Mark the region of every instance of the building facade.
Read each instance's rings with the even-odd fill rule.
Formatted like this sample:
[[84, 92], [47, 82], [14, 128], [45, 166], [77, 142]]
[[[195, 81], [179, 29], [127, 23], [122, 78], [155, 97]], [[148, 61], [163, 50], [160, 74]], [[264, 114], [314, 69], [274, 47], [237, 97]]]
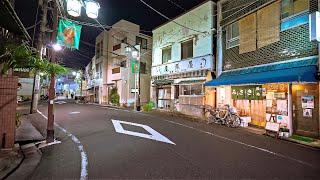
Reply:
[[317, 42], [310, 41], [309, 34], [309, 14], [318, 10], [318, 0], [313, 0], [222, 0], [217, 3], [217, 24], [218, 34], [217, 44], [218, 48], [217, 53], [217, 70], [218, 78], [205, 84], [209, 87], [217, 87], [217, 105], [230, 104], [237, 108], [241, 116], [251, 124], [257, 126], [269, 128], [270, 124], [274, 123], [290, 130], [290, 134], [295, 134], [313, 137], [319, 137], [319, 95], [318, 66], [319, 62]]
[[[140, 93], [140, 102], [143, 104], [149, 102], [150, 98], [150, 91], [151, 61], [152, 37], [140, 33], [140, 26], [125, 20], [121, 20], [114, 24], [110, 30], [102, 32], [96, 39], [96, 53], [94, 60], [88, 65], [87, 69], [92, 71], [91, 76], [92, 80], [88, 84], [89, 88], [94, 92], [90, 94], [95, 94], [95, 101], [101, 104], [111, 104], [110, 94], [112, 89], [116, 88], [119, 96], [119, 104], [122, 106], [133, 106], [135, 99], [134, 92], [139, 91]], [[130, 52], [127, 52], [128, 48], [133, 51], [136, 50], [138, 53], [138, 60], [140, 64], [140, 73], [139, 84], [137, 79], [136, 89], [135, 86], [135, 76], [131, 69], [133, 59]]]
[[[203, 106], [205, 103], [205, 92], [203, 84], [207, 80], [211, 79], [214, 68], [214, 48], [215, 20], [214, 16], [216, 5], [213, 1], [208, 1], [204, 3], [153, 30], [153, 47], [151, 91], [152, 102], [153, 100], [159, 109], [173, 110], [192, 115], [203, 116]], [[209, 98], [212, 104], [214, 104], [214, 98]]]
[[88, 102], [95, 103], [102, 103], [102, 99], [100, 98], [102, 87], [102, 80], [101, 73], [102, 75], [101, 63], [96, 63], [96, 57], [94, 56], [85, 69], [86, 93], [86, 98]]

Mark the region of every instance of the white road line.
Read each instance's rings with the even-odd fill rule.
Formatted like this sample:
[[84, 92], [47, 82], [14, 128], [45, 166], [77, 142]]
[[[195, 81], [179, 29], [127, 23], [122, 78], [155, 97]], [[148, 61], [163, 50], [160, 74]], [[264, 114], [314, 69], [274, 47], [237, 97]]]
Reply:
[[[59, 125], [55, 123], [55, 126], [59, 128], [62, 131], [67, 134], [68, 137], [71, 137], [72, 141], [77, 145], [79, 152], [80, 150], [81, 158], [81, 173], [80, 180], [87, 180], [88, 178], [88, 161], [87, 154], [84, 149], [84, 148], [79, 139], [75, 136]], [[36, 111], [46, 119], [49, 119], [40, 111], [38, 110]]]
[[[149, 139], [166, 143], [174, 145], [177, 145], [174, 143], [166, 137], [153, 129], [149, 126], [146, 125], [129, 122], [117, 120], [111, 119], [115, 129], [117, 133], [119, 133], [134, 136]], [[122, 124], [126, 124], [128, 125], [140, 127], [146, 130], [149, 134], [142, 133], [126, 130], [123, 128]]]
[[[207, 134], [215, 137], [229, 141], [234, 143], [243, 145], [244, 146], [268, 153], [278, 157], [291, 160], [310, 167], [316, 168], [318, 167], [315, 167], [311, 164], [294, 158], [286, 156], [282, 154], [271, 151], [263, 148], [252, 145], [239, 141], [235, 140], [222, 136], [206, 131], [190, 126], [172, 121], [165, 119], [163, 119], [163, 120], [172, 124], [178, 125], [181, 126], [198, 131], [199, 132]], [[133, 112], [144, 116], [154, 117], [154, 116], [140, 112]]]

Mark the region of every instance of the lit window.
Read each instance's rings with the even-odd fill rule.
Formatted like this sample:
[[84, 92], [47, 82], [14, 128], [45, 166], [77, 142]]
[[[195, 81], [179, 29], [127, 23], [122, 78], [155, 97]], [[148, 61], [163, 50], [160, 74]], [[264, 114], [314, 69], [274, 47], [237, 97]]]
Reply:
[[226, 32], [226, 45], [227, 49], [232, 48], [238, 46], [239, 46], [239, 29], [238, 22], [236, 22], [232, 24], [227, 27]]

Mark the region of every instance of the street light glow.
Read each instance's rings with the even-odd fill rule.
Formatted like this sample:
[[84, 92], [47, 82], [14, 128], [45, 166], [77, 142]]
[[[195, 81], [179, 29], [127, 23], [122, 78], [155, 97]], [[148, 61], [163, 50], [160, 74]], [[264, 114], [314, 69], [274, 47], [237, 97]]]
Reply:
[[67, 0], [67, 10], [68, 14], [75, 17], [79, 17], [81, 14], [81, 7], [82, 7], [80, 2], [77, 0]]
[[99, 3], [89, 0], [90, 1], [87, 1], [85, 2], [86, 6], [86, 13], [88, 17], [95, 19], [98, 17], [98, 14], [100, 7]]
[[73, 76], [76, 76], [77, 74], [74, 70], [72, 73]]
[[138, 58], [138, 51], [134, 50], [133, 52], [132, 50], [132, 57], [134, 58]]
[[56, 43], [57, 44], [53, 44], [52, 46], [55, 51], [61, 51], [62, 50], [62, 46]]

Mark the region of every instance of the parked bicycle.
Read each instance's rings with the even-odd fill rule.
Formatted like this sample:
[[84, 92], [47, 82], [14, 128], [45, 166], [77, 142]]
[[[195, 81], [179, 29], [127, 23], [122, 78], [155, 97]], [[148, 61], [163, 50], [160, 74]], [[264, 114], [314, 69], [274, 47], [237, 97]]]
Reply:
[[210, 113], [208, 119], [208, 124], [214, 123], [216, 124], [225, 125], [228, 127], [232, 127], [234, 128], [239, 127], [241, 123], [241, 119], [239, 115], [237, 114], [237, 110], [233, 107], [229, 105], [224, 105], [223, 107], [214, 109], [210, 107], [206, 107], [205, 110]]

